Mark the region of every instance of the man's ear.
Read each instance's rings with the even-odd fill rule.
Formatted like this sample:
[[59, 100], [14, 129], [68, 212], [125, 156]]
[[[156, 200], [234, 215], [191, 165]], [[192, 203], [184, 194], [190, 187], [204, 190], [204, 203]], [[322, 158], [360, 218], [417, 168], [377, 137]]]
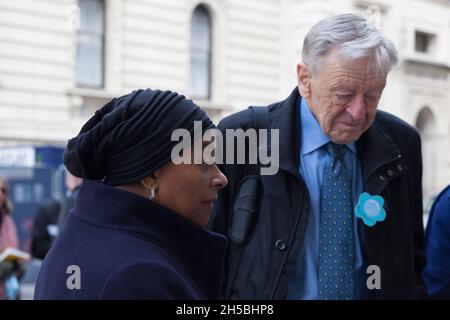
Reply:
[[297, 70], [298, 88], [301, 96], [305, 98], [310, 98], [311, 92], [311, 75], [309, 67], [307, 65], [299, 63], [298, 65], [297, 63]]

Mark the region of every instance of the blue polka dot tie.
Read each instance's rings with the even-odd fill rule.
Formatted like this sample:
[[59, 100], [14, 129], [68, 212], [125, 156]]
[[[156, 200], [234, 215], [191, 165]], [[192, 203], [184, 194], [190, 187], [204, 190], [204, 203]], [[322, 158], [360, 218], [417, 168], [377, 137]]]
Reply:
[[353, 273], [354, 264], [353, 253], [353, 223], [351, 195], [351, 178], [345, 166], [344, 157], [346, 150], [345, 145], [338, 145], [331, 142], [324, 146], [331, 159], [330, 163], [325, 168], [321, 193], [321, 207], [319, 237], [319, 281], [318, 285], [319, 299], [329, 300], [331, 299], [348, 300], [354, 298]]

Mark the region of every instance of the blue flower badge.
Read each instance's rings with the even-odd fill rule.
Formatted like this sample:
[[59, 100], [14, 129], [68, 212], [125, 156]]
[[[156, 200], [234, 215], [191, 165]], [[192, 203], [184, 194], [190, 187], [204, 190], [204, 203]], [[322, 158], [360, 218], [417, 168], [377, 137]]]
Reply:
[[361, 218], [366, 225], [371, 227], [375, 225], [377, 221], [383, 221], [386, 217], [386, 212], [383, 207], [384, 203], [384, 199], [380, 196], [373, 196], [365, 192], [360, 195], [358, 203], [355, 208], [354, 212], [357, 217]]

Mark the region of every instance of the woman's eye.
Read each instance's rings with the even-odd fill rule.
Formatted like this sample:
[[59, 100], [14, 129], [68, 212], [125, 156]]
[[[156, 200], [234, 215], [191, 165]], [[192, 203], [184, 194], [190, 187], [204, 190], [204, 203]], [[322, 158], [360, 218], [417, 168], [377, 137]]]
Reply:
[[216, 162], [216, 158], [211, 156], [205, 156], [202, 162], [203, 167], [204, 166], [209, 166], [214, 165], [218, 162]]
[[211, 166], [215, 165], [217, 164], [215, 159], [208, 159], [210, 160], [206, 160], [203, 164], [203, 165], [208, 167]]

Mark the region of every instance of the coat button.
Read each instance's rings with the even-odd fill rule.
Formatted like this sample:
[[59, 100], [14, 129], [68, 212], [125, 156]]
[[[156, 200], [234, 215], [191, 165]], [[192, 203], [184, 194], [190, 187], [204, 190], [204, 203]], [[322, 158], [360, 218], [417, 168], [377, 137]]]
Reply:
[[398, 166], [397, 164], [397, 168], [399, 171], [403, 171], [403, 166], [399, 164]]
[[284, 251], [286, 249], [286, 245], [283, 240], [279, 239], [280, 240], [277, 240], [275, 244], [276, 248], [280, 251]]
[[394, 174], [392, 170], [388, 170], [387, 173], [388, 176], [393, 176], [393, 174]]
[[378, 178], [382, 181], [385, 181], [387, 179], [383, 176], [381, 176]]

